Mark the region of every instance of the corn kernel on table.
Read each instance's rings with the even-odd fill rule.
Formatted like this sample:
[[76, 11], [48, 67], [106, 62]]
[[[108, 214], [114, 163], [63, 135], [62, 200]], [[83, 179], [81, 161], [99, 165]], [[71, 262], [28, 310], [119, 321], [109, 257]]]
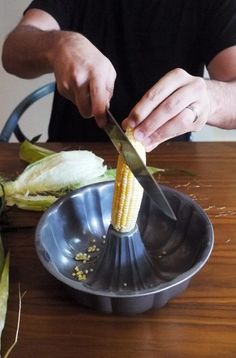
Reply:
[[[10, 288], [6, 323], [2, 338], [2, 356], [15, 339], [18, 310], [18, 297], [19, 283], [22, 292], [26, 291], [22, 301], [21, 321], [17, 345], [9, 357], [14, 358], [49, 358], [53, 357], [76, 358], [156, 358], [160, 357], [177, 358], [236, 358], [236, 173], [236, 143], [231, 142], [201, 143], [178, 143], [170, 142], [162, 145], [147, 155], [147, 165], [170, 169], [155, 176], [159, 181], [188, 195], [198, 202], [208, 215], [213, 225], [215, 237], [215, 242], [212, 254], [204, 267], [192, 280], [187, 289], [161, 309], [152, 310], [135, 316], [119, 316], [102, 314], [81, 306], [72, 300], [63, 289], [61, 284], [44, 269], [37, 256], [34, 244], [35, 227], [42, 213], [22, 211], [16, 208], [9, 209], [8, 216], [12, 229], [1, 226], [1, 233], [5, 249], [10, 251]], [[72, 149], [87, 149], [104, 158], [107, 165], [116, 168], [117, 154], [110, 143], [48, 143], [42, 145], [57, 151]], [[13, 179], [22, 171], [26, 164], [19, 159], [19, 143], [0, 144], [0, 173]]]

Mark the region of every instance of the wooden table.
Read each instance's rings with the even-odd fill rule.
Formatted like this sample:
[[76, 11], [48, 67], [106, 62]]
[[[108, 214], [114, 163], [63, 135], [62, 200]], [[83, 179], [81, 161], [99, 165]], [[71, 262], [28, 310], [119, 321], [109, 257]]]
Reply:
[[[148, 164], [166, 168], [174, 168], [187, 170], [197, 175], [191, 176], [177, 172], [173, 175], [162, 174], [159, 178], [161, 182], [188, 194], [202, 206], [209, 216], [213, 224], [215, 236], [215, 244], [210, 259], [204, 267], [192, 280], [189, 287], [180, 295], [172, 300], [160, 310], [154, 310], [135, 316], [118, 316], [101, 314], [80, 306], [70, 299], [63, 290], [61, 284], [43, 268], [37, 257], [34, 246], [34, 237], [35, 227], [41, 214], [13, 209], [9, 215], [13, 225], [29, 225], [34, 227], [15, 231], [2, 233], [5, 247], [11, 251], [10, 270], [10, 292], [7, 319], [3, 337], [3, 353], [14, 340], [18, 309], [18, 286], [20, 282], [21, 291], [27, 291], [23, 299], [20, 331], [18, 343], [11, 357], [22, 358], [47, 358], [51, 357], [78, 358], [159, 358], [207, 358], [236, 358], [236, 143], [227, 143], [165, 143], [148, 155]], [[0, 144], [0, 171], [14, 178], [23, 168], [25, 164], [18, 159], [18, 144]], [[74, 148], [91, 149], [98, 155], [103, 157], [108, 165], [115, 167], [117, 156], [112, 146], [108, 144], [86, 144], [76, 145], [50, 144], [50, 147], [57, 150]]]

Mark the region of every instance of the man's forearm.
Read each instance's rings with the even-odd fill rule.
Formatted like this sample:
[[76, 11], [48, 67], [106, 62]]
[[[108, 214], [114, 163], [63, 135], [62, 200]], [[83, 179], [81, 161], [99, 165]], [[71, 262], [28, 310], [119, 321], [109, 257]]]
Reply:
[[2, 54], [2, 62], [5, 69], [8, 72], [22, 78], [34, 78], [53, 71], [53, 69], [49, 59], [50, 57], [50, 53], [56, 40], [60, 33], [61, 32], [56, 30], [50, 31], [43, 31], [32, 26], [19, 26], [12, 32], [8, 36], [4, 44]]
[[211, 113], [208, 119], [207, 124], [221, 128], [226, 129], [236, 129], [236, 100], [235, 102], [236, 94], [236, 81], [225, 82], [212, 80], [206, 80], [207, 85], [210, 98]]

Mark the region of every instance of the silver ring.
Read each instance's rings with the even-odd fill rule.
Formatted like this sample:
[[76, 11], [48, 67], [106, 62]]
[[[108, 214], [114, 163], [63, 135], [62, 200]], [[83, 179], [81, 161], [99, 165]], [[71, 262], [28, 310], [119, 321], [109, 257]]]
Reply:
[[198, 117], [198, 114], [196, 110], [193, 105], [192, 106], [191, 104], [186, 107], [186, 108], [192, 111], [192, 112], [194, 116], [194, 118], [193, 123], [197, 121]]

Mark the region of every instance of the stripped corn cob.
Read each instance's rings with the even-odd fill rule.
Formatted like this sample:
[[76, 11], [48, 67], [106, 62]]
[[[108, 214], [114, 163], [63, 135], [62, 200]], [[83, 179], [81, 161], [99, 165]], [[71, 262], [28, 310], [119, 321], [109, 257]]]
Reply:
[[[124, 232], [128, 232], [132, 230], [135, 226], [140, 208], [143, 195], [143, 189], [136, 179], [123, 159], [121, 155], [119, 155], [118, 160], [116, 172], [115, 186], [113, 198], [112, 209], [112, 225], [117, 231]], [[136, 141], [133, 136], [133, 133], [131, 129], [127, 129], [126, 134], [145, 164], [146, 160], [146, 154], [145, 149], [141, 142]]]

